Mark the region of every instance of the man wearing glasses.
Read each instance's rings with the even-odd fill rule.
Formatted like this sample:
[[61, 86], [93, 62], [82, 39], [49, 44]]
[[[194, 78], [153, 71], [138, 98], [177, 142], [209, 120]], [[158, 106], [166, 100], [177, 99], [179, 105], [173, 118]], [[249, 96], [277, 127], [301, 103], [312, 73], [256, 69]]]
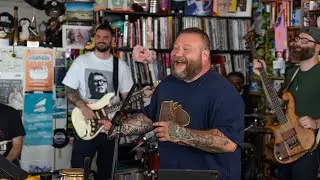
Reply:
[[105, 76], [102, 73], [96, 72], [92, 73], [91, 72], [88, 78], [88, 82], [89, 84], [88, 86], [90, 91], [91, 97], [89, 98], [94, 99], [99, 99], [103, 97], [107, 92], [108, 94], [107, 87], [107, 80]]
[[[313, 27], [303, 27], [299, 32], [292, 45], [292, 56], [298, 64], [298, 65], [286, 71], [286, 75], [285, 82], [283, 87], [287, 87], [289, 84], [288, 90], [293, 94], [295, 101], [295, 109], [296, 113], [300, 118], [298, 119], [302, 127], [315, 130], [316, 133], [320, 127], [320, 85], [319, 81], [320, 73], [320, 67], [318, 59], [320, 48], [320, 29]], [[284, 165], [280, 165], [280, 180], [316, 180], [320, 160], [319, 147], [312, 152], [307, 153], [305, 156], [292, 163]], [[258, 68], [265, 65], [264, 60], [254, 60], [254, 74], [260, 75]], [[291, 80], [294, 75], [293, 81]]]

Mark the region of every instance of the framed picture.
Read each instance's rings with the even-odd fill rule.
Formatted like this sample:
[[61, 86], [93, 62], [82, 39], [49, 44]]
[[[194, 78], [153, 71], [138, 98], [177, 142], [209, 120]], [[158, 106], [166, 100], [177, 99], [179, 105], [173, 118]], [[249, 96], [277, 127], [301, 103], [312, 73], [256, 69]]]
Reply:
[[[108, 9], [113, 9], [126, 10], [131, 9], [130, 6], [131, 8], [131, 4], [130, 0], [108, 0]], [[143, 0], [142, 0], [143, 2], [145, 1]], [[138, 2], [140, 2], [139, 0]]]
[[214, 0], [200, 0], [202, 1], [196, 0], [186, 0], [185, 3], [185, 15], [191, 15], [204, 16], [208, 16], [212, 15], [212, 6], [213, 8], [212, 1]]
[[227, 16], [231, 16], [244, 17], [251, 17], [252, 9], [252, 4], [253, 0], [240, 0], [238, 4], [237, 3], [236, 12], [231, 13], [227, 13]]
[[67, 21], [77, 21], [75, 22], [84, 21], [93, 21], [93, 3], [83, 2], [68, 2], [65, 4], [66, 10], [66, 15]]
[[63, 43], [62, 41], [63, 47], [63, 48], [78, 49], [84, 49], [85, 46], [91, 37], [93, 33], [93, 29], [92, 26], [85, 26], [67, 25], [63, 25], [62, 28], [62, 37]]

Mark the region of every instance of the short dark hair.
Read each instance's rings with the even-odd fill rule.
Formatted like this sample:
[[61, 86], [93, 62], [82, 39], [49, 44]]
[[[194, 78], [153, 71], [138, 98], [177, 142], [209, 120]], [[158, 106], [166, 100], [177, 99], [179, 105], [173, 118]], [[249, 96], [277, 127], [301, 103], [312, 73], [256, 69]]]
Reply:
[[196, 34], [200, 36], [202, 38], [204, 45], [204, 47], [208, 49], [209, 51], [210, 49], [210, 44], [211, 44], [208, 34], [199, 28], [195, 27], [190, 27], [192, 28], [186, 28], [182, 30], [179, 34], [180, 35], [186, 33], [192, 34]]
[[96, 28], [95, 32], [97, 32], [99, 30], [103, 30], [108, 31], [113, 35], [114, 35], [114, 31], [112, 27], [108, 24], [102, 24]]
[[235, 72], [231, 72], [227, 75], [227, 79], [228, 78], [232, 76], [239, 77], [242, 81], [243, 83], [245, 81], [244, 76], [241, 72], [239, 72], [233, 71]]

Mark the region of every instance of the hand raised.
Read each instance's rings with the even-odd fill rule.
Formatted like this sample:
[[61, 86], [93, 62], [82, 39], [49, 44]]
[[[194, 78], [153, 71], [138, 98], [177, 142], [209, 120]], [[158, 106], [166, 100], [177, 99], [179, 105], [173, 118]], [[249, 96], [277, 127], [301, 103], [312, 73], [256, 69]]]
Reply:
[[264, 60], [260, 60], [254, 59], [253, 62], [253, 71], [256, 75], [260, 76], [260, 73], [259, 68], [264, 67], [265, 70], [266, 68], [266, 64]]

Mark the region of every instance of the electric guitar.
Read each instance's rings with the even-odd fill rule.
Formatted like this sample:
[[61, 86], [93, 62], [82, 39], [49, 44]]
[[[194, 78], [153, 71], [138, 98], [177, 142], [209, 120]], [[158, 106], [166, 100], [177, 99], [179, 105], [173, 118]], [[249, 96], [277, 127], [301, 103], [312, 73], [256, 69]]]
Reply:
[[[108, 93], [102, 97], [98, 102], [92, 104], [88, 104], [89, 108], [91, 108], [93, 111], [96, 117], [96, 119], [86, 120], [81, 111], [78, 107], [75, 107], [72, 112], [71, 117], [73, 126], [77, 134], [81, 139], [86, 140], [90, 140], [96, 137], [103, 129], [103, 124], [98, 123], [98, 120], [102, 119], [106, 120], [107, 119], [112, 119], [115, 114], [121, 107], [123, 103], [123, 101], [119, 102], [115, 104], [111, 105], [110, 100], [114, 97], [115, 93]], [[130, 98], [129, 103], [131, 103], [136, 102], [140, 100], [144, 97], [148, 97], [149, 96], [144, 94], [145, 89], [141, 90], [133, 93], [133, 96]], [[155, 84], [153, 88], [155, 88]]]
[[[281, 104], [278, 99], [277, 93], [271, 84], [267, 74], [263, 66], [259, 70], [261, 75], [261, 79], [266, 88], [265, 94], [270, 102], [272, 108], [275, 112], [275, 114], [279, 122], [279, 125], [273, 126], [265, 126], [273, 132], [275, 142], [273, 148], [273, 154], [275, 161], [281, 164], [287, 164], [296, 161], [302, 157], [316, 146], [315, 138], [315, 134], [314, 130], [304, 128], [299, 124], [298, 117], [295, 112], [295, 102], [291, 92], [285, 91], [282, 96], [282, 100], [283, 100], [287, 103], [285, 111], [282, 110]], [[254, 44], [255, 34], [254, 29], [245, 35], [246, 44], [251, 50], [252, 56], [257, 57], [255, 48]]]

